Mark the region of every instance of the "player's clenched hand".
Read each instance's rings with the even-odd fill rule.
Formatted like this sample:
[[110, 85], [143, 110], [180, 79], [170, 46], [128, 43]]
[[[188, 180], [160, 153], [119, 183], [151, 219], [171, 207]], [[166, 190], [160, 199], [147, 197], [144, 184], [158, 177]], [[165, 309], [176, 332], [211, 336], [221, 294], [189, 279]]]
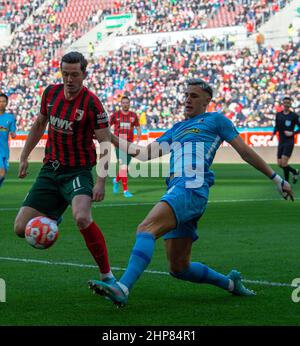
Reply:
[[275, 184], [276, 185], [279, 192], [283, 197], [284, 199], [288, 199], [290, 198], [293, 202], [294, 200], [293, 192], [291, 188], [291, 187], [288, 182], [283, 179], [277, 174], [274, 173], [274, 176], [272, 176], [272, 179]]
[[27, 174], [28, 165], [28, 161], [27, 159], [25, 160], [21, 160], [19, 165], [19, 169], [18, 176], [20, 178], [25, 178]]
[[93, 201], [98, 202], [103, 200], [105, 195], [105, 181], [98, 180], [93, 189]]
[[282, 194], [285, 199], [286, 199], [290, 198], [293, 202], [294, 201], [294, 197], [293, 192], [290, 185], [287, 181], [284, 180], [282, 186]]

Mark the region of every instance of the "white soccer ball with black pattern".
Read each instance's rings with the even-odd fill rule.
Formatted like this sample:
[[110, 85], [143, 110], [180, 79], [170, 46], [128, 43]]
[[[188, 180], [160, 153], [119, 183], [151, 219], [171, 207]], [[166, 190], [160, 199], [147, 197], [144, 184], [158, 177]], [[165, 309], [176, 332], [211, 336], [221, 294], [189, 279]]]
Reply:
[[59, 231], [55, 220], [42, 216], [38, 216], [30, 220], [26, 226], [25, 233], [25, 237], [28, 243], [35, 248], [40, 249], [46, 249], [50, 247], [54, 244], [58, 237]]

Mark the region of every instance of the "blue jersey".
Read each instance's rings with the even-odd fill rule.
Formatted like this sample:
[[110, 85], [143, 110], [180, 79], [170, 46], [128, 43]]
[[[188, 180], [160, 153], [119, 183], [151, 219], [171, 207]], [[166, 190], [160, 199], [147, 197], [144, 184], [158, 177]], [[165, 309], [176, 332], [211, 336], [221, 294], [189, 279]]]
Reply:
[[9, 133], [12, 132], [16, 132], [16, 122], [15, 118], [13, 114], [7, 113], [3, 113], [5, 114], [0, 115], [0, 156], [4, 158], [4, 157], [8, 159], [9, 157], [9, 148], [8, 143]]
[[229, 142], [239, 135], [232, 122], [221, 113], [214, 112], [212, 113], [204, 113], [176, 124], [159, 138], [156, 140], [163, 146], [164, 141], [171, 147], [170, 166], [170, 174], [175, 176], [171, 179], [167, 179], [168, 189], [175, 185], [177, 186], [188, 187], [199, 189], [202, 195], [207, 197], [209, 187], [214, 184], [214, 175], [210, 168], [218, 148], [224, 140]]

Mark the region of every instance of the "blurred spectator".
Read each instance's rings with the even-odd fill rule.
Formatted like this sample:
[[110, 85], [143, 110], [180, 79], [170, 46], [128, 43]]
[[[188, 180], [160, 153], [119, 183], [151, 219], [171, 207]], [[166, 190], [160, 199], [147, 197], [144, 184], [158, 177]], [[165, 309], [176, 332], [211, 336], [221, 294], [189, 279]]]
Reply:
[[288, 37], [290, 42], [293, 42], [295, 34], [295, 30], [293, 24], [291, 24], [293, 23], [289, 24], [288, 29]]
[[261, 52], [264, 44], [265, 43], [265, 39], [264, 35], [260, 32], [257, 32], [256, 37], [256, 45], [257, 43], [258, 52]]
[[93, 59], [95, 51], [95, 47], [93, 43], [94, 42], [89, 42], [87, 50], [88, 50], [89, 59]]

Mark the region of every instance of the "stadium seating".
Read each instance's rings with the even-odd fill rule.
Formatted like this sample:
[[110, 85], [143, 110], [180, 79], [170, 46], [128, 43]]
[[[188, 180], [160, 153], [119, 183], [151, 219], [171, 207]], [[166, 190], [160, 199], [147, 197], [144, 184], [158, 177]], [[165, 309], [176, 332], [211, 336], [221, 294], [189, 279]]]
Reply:
[[227, 26], [232, 26], [236, 24], [236, 17], [241, 14], [243, 10], [243, 6], [239, 4], [235, 6], [235, 10], [229, 10], [227, 6], [222, 6], [218, 12], [214, 15], [212, 17], [208, 22], [207, 24], [207, 28], [211, 28]]
[[[74, 1], [64, 0], [49, 0], [46, 8], [41, 15], [34, 14], [33, 23], [29, 30], [40, 33], [44, 28], [48, 29], [43, 34], [42, 39], [36, 35], [36, 40], [44, 42], [45, 40], [50, 42], [55, 30], [60, 30], [60, 39], [59, 43], [61, 47], [66, 39], [69, 45], [101, 21], [102, 13], [109, 14], [131, 12], [135, 12], [137, 16], [136, 26], [128, 29], [127, 34], [184, 30], [209, 27], [218, 27], [232, 25], [245, 25], [250, 33], [251, 32], [280, 9], [284, 7], [289, 0], [263, 0], [257, 1], [249, 0], [225, 1], [207, 0], [199, 2], [192, 2], [185, 0], [164, 0], [160, 1], [154, 0], [142, 0], [138, 2], [131, 0], [118, 1], [114, 0], [78, 0]], [[13, 18], [8, 18], [13, 30], [25, 21], [26, 17], [35, 9], [42, 4], [45, 0], [35, 0], [31, 3], [25, 0], [11, 1], [16, 10]], [[7, 2], [3, 2], [2, 12], [8, 11]], [[58, 50], [58, 41], [54, 48]], [[31, 10], [24, 11], [25, 6]], [[28, 25], [22, 31], [28, 30]], [[93, 20], [96, 13], [96, 21]], [[252, 20], [257, 17], [257, 21]], [[54, 24], [49, 27], [49, 23]]]
[[173, 31], [207, 27], [207, 28], [246, 24], [251, 19], [255, 28], [257, 28], [271, 16], [284, 7], [290, 0], [258, 0], [222, 0], [224, 1], [210, 0], [194, 2], [186, 0], [179, 1], [175, 0], [150, 1], [145, 0], [137, 2], [134, 0], [124, 0], [120, 9], [121, 12], [132, 11], [136, 13], [138, 19], [135, 28], [130, 28], [128, 34], [155, 32]]
[[24, 22], [38, 7], [42, 5], [45, 0], [35, 0], [31, 1], [27, 0], [11, 0], [7, 1], [0, 1], [0, 23], [9, 23], [11, 26], [11, 33], [19, 26], [24, 23]]
[[73, 23], [78, 23], [80, 26], [80, 23], [85, 23], [92, 12], [97, 11], [106, 7], [102, 0], [79, 0], [71, 2], [73, 1], [68, 2], [67, 6], [64, 8], [62, 12], [56, 14], [56, 23], [61, 25], [63, 30], [64, 29]]
[[[97, 93], [111, 113], [123, 93], [128, 93], [132, 99], [132, 105], [147, 122], [146, 127], [157, 128], [169, 128], [175, 122], [182, 119], [184, 98], [183, 92], [185, 79], [191, 77], [201, 77], [208, 81], [215, 89], [214, 99], [210, 106], [209, 111], [223, 111], [237, 126], [246, 127], [271, 126], [275, 112], [279, 109], [280, 98], [287, 92], [295, 98], [296, 111], [300, 111], [300, 88], [299, 84], [300, 68], [298, 61], [298, 51], [300, 47], [300, 43], [288, 45], [281, 50], [265, 49], [258, 55], [245, 50], [232, 52], [224, 54], [202, 55], [195, 48], [194, 41], [178, 43], [169, 50], [161, 51], [158, 47], [153, 51], [137, 47], [138, 54], [124, 48], [106, 57], [100, 57], [89, 65], [89, 76], [85, 84]], [[56, 83], [61, 81], [58, 71], [59, 61], [49, 56], [44, 56], [38, 65], [34, 65], [34, 55], [28, 60], [28, 52], [20, 56], [11, 50], [6, 52], [5, 59], [11, 61], [15, 60], [17, 64], [7, 64], [5, 69], [0, 76], [0, 89], [10, 95], [10, 108], [17, 116], [19, 129], [29, 130], [38, 110], [41, 95], [44, 88], [50, 83]], [[283, 69], [279, 62], [283, 59], [287, 59], [286, 65]], [[160, 61], [161, 71], [158, 75], [156, 65]]]
[[[120, 95], [125, 92], [129, 93], [133, 100], [133, 105], [143, 118], [147, 118], [147, 127], [166, 128], [182, 117], [183, 91], [184, 79], [191, 76], [198, 76], [205, 79], [215, 87], [215, 96], [209, 110], [221, 110], [239, 126], [270, 126], [275, 112], [278, 108], [280, 97], [289, 89], [294, 96], [297, 110], [300, 104], [299, 80], [300, 72], [297, 53], [299, 48], [299, 42], [279, 50], [265, 48], [258, 54], [246, 50], [227, 53], [201, 54], [202, 52], [223, 50], [224, 42], [218, 36], [209, 40], [202, 37], [193, 37], [190, 42], [184, 41], [166, 49], [158, 46], [151, 51], [138, 46], [113, 52], [107, 57], [100, 57], [91, 62], [89, 67], [90, 71], [87, 86], [92, 88], [105, 103], [109, 111], [113, 111], [113, 105], [118, 102]], [[42, 92], [46, 85], [60, 81], [58, 69], [62, 43], [71, 42], [83, 33], [95, 12], [101, 14], [100, 6], [107, 13], [118, 13], [124, 10], [121, 4], [131, 7], [137, 2], [128, 1], [122, 2], [107, 0], [79, 0], [75, 2], [66, 0], [51, 0], [42, 14], [33, 13], [33, 22], [22, 26], [22, 30], [16, 31], [11, 46], [0, 50], [2, 58], [0, 62], [0, 91], [8, 93], [10, 97], [10, 108], [17, 116], [19, 129], [29, 130], [37, 113]], [[230, 1], [224, 1], [223, 6], [212, 0], [200, 2], [211, 9], [211, 20], [207, 25], [231, 25], [236, 24], [233, 20], [244, 23], [252, 17], [245, 15], [245, 8], [249, 9], [253, 4], [253, 0], [241, 0], [233, 6]], [[269, 1], [264, 4], [273, 11], [279, 10], [286, 2], [281, 0], [279, 8], [274, 8], [274, 2]], [[279, 68], [281, 59], [288, 60], [283, 72]], [[181, 5], [188, 2], [182, 0]], [[156, 73], [159, 65], [160, 73]], [[153, 5], [158, 1], [151, 1]]]
[[10, 1], [1, 1], [0, 4], [0, 12], [1, 16], [5, 16], [6, 13], [21, 9], [24, 5], [28, 5], [32, 2], [28, 0], [12, 0]]

